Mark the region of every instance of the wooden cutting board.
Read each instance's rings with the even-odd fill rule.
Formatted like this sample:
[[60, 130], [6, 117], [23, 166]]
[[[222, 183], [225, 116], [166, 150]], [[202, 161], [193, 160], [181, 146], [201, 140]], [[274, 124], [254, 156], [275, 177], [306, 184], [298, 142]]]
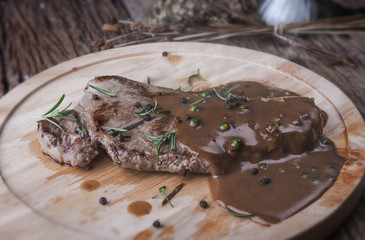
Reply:
[[[246, 49], [214, 44], [184, 42], [180, 43], [157, 43], [140, 45], [94, 53], [65, 62], [40, 73], [14, 89], [0, 100], [0, 166], [2, 178], [0, 184], [0, 230], [2, 239], [93, 239], [214, 239], [218, 238], [237, 239], [275, 239], [321, 237], [326, 236], [342, 222], [355, 205], [364, 187], [365, 155], [365, 126], [362, 118], [353, 104], [338, 88], [323, 78], [300, 66], [278, 57]], [[114, 165], [107, 156], [97, 157], [93, 169], [89, 171], [56, 165], [42, 154], [36, 136], [36, 120], [32, 116], [39, 116], [51, 108], [62, 94], [66, 94], [64, 105], [70, 102], [77, 103], [81, 97], [87, 81], [99, 75], [119, 75], [146, 83], [148, 75], [153, 85], [175, 88], [186, 83], [188, 77], [199, 70], [208, 83], [200, 82], [196, 88], [210, 87], [237, 80], [254, 80], [271, 86], [289, 89], [301, 95], [315, 98], [315, 103], [329, 114], [329, 120], [324, 133], [335, 142], [339, 153], [347, 159], [336, 183], [318, 201], [281, 223], [266, 227], [250, 220], [234, 217], [212, 201], [208, 186], [208, 176], [198, 175], [183, 176], [166, 173], [145, 173], [126, 170]], [[185, 186], [172, 201], [174, 209], [167, 205], [161, 206], [162, 198], [152, 199], [158, 192], [158, 188], [165, 185], [167, 193], [183, 181]], [[139, 200], [149, 202], [153, 207], [149, 214], [138, 217], [128, 212], [128, 204]], [[205, 209], [199, 208], [199, 200], [206, 200], [211, 207]], [[98, 201], [104, 195], [110, 203], [103, 207]], [[156, 229], [151, 225], [158, 218], [162, 224], [162, 228]], [[162, 56], [163, 51], [169, 52], [167, 57]]]

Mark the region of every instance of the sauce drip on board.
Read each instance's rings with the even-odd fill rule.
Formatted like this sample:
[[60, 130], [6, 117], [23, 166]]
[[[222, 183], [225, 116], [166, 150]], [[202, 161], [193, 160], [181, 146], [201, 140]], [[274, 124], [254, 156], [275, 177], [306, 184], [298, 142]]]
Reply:
[[[215, 93], [211, 88], [202, 93], [189, 93], [177, 92], [156, 97], [159, 107], [170, 112], [171, 117], [177, 117], [176, 139], [198, 153], [209, 163], [211, 171], [210, 186], [213, 197], [219, 204], [238, 214], [252, 213], [257, 221], [269, 223], [276, 223], [289, 217], [304, 208], [317, 199], [334, 183], [345, 160], [337, 155], [332, 142], [323, 136], [323, 129], [327, 121], [327, 115], [316, 106], [313, 99], [301, 97], [296, 94], [283, 89], [272, 88], [255, 82], [235, 82], [224, 86], [215, 88]], [[226, 91], [232, 87], [231, 95]], [[197, 104], [190, 105], [198, 100]]]

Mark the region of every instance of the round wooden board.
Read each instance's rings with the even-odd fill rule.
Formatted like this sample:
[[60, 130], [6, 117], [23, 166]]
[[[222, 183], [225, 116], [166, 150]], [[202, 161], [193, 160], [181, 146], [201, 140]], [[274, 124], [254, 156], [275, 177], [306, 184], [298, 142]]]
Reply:
[[[74, 59], [51, 68], [26, 81], [2, 98], [0, 102], [0, 166], [2, 179], [0, 185], [0, 231], [3, 239], [49, 239], [91, 239], [214, 239], [218, 238], [237, 239], [269, 239], [306, 238], [310, 236], [323, 237], [327, 235], [343, 221], [355, 205], [364, 187], [365, 155], [365, 127], [362, 117], [348, 98], [334, 85], [309, 70], [283, 59], [263, 53], [246, 49], [214, 44], [185, 42], [181, 43], [159, 43], [139, 45], [95, 53]], [[93, 169], [89, 171], [56, 165], [42, 154], [36, 136], [36, 120], [31, 117], [43, 114], [55, 103], [62, 94], [66, 94], [65, 104], [71, 101], [76, 104], [82, 96], [87, 81], [99, 75], [119, 75], [143, 82], [149, 77], [154, 85], [175, 88], [186, 83], [187, 77], [197, 72], [197, 68], [208, 82], [200, 82], [196, 88], [210, 87], [237, 80], [252, 80], [276, 87], [285, 88], [305, 96], [314, 97], [317, 105], [328, 113], [329, 120], [324, 133], [335, 142], [340, 155], [344, 156], [347, 160], [334, 186], [313, 204], [281, 223], [266, 227], [247, 219], [237, 218], [231, 215], [212, 201], [207, 182], [207, 176], [195, 175], [184, 177], [176, 174], [136, 172], [119, 168], [106, 156], [97, 157]], [[173, 200], [174, 208], [161, 205], [162, 198], [152, 199], [160, 186], [167, 185], [167, 193], [182, 182], [186, 185]], [[153, 206], [150, 214], [138, 217], [128, 213], [127, 208], [130, 203], [137, 200], [147, 201]], [[101, 185], [92, 191], [81, 190], [80, 185], [87, 180], [97, 180]], [[152, 221], [159, 219], [164, 226], [160, 229], [152, 228]], [[106, 196], [110, 203], [104, 207], [98, 203], [101, 196]], [[205, 199], [211, 206], [207, 209], [199, 208], [199, 201]], [[170, 53], [166, 58], [161, 55], [163, 51]]]

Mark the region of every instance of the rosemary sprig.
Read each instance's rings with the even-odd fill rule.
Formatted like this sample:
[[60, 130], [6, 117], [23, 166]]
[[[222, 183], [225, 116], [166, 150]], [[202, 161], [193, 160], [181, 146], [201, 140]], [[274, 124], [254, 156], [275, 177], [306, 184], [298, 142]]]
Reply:
[[157, 108], [158, 104], [156, 98], [155, 99], [155, 103], [154, 108], [153, 108], [146, 112], [142, 113], [144, 109], [143, 106], [139, 111], [135, 112], [137, 111], [133, 111], [134, 114], [138, 116], [144, 116], [150, 113], [153, 113]]
[[178, 185], [167, 197], [167, 198], [164, 199], [162, 203], [162, 205], [165, 205], [168, 201], [169, 200], [170, 200], [183, 188], [184, 184], [185, 183], [182, 183]]
[[226, 204], [225, 206], [225, 210], [226, 208], [227, 212], [234, 216], [239, 217], [247, 217], [255, 215], [250, 213], [246, 214], [238, 214], [230, 210], [227, 206]]
[[205, 101], [205, 97], [201, 98], [187, 106], [187, 108], [192, 107], [190, 106], [196, 105], [204, 101]]
[[45, 116], [54, 111], [62, 102], [64, 100], [65, 94], [63, 94], [56, 104], [47, 112], [41, 116]]
[[125, 132], [129, 130], [122, 128], [110, 127], [106, 126], [102, 126], [101, 128], [107, 130], [113, 130], [119, 132]]
[[108, 91], [97, 87], [90, 84], [88, 84], [90, 87], [96, 90], [105, 95], [112, 97], [117, 96], [113, 93]]
[[167, 196], [165, 192], [166, 186], [163, 186], [159, 188], [159, 192], [160, 192], [159, 194], [151, 198], [154, 199], [160, 197], [162, 195], [164, 195], [165, 198], [172, 208], [173, 206]]
[[149, 84], [151, 84], [150, 78], [151, 77], [147, 76], [147, 84], [151, 85]]
[[51, 109], [41, 116], [39, 117], [51, 123], [60, 129], [61, 129], [62, 133], [66, 131], [56, 122], [50, 119], [51, 118], [61, 118], [73, 121], [77, 121], [77, 119], [75, 118], [68, 117], [66, 116], [73, 112], [73, 110], [66, 110], [71, 106], [72, 102], [69, 104], [63, 109], [61, 111], [57, 109], [63, 101], [65, 97], [65, 94], [63, 94], [59, 100], [57, 102]]
[[207, 81], [207, 80], [203, 78], [200, 74], [200, 69], [198, 69], [196, 74], [194, 74], [190, 76], [189, 76], [188, 80], [188, 84], [191, 86], [193, 86], [192, 84], [192, 80], [196, 78], [198, 78], [198, 79], [203, 81]]
[[175, 130], [164, 135], [158, 136], [153, 136], [142, 132], [144, 136], [148, 139], [155, 142], [153, 144], [156, 148], [157, 153], [156, 162], [159, 163], [159, 160], [160, 150], [162, 146], [162, 144], [169, 140], [169, 149], [173, 151], [174, 150], [176, 149], [176, 143]]
[[213, 90], [217, 96], [219, 98], [224, 101], [229, 101], [231, 98], [231, 92], [235, 89], [239, 87], [239, 85], [236, 85], [228, 89], [225, 89], [225, 87], [221, 85], [220, 84], [219, 88], [223, 88], [224, 89], [224, 93], [223, 94], [227, 97], [225, 97], [218, 93], [219, 92], [215, 90], [217, 89], [213, 89]]

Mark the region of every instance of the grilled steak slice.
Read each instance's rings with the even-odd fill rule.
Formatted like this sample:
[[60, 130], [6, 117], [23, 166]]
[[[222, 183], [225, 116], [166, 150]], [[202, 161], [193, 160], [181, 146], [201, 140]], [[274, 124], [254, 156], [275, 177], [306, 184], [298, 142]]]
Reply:
[[[97, 142], [90, 139], [90, 137], [86, 136], [80, 128], [79, 124], [76, 122], [64, 119], [54, 118], [52, 120], [58, 123], [65, 131], [65, 132], [53, 124], [45, 120], [38, 121], [39, 127], [38, 136], [42, 151], [53, 160], [61, 164], [65, 164], [77, 167], [83, 168], [87, 166], [93, 158], [99, 154], [97, 150]], [[70, 117], [74, 117], [71, 114]]]
[[[143, 134], [144, 133], [154, 136], [161, 136], [176, 129], [177, 117], [167, 115], [163, 116], [152, 116], [151, 121], [144, 121], [145, 116], [137, 117], [132, 113], [149, 104], [154, 104], [155, 95], [159, 92], [164, 91], [169, 91], [169, 89], [148, 85], [117, 76], [104, 76], [96, 78], [88, 83], [113, 93], [117, 95], [114, 97], [104, 95], [95, 90], [90, 87], [86, 87], [85, 94], [75, 109], [81, 121], [89, 132], [92, 139], [99, 142], [116, 164], [126, 168], [143, 171], [161, 171], [181, 173], [187, 171], [197, 173], [209, 173], [209, 165], [197, 153], [186, 146], [177, 142], [176, 147], [176, 151], [169, 151], [168, 144], [163, 144], [160, 151], [160, 155], [157, 162], [157, 153], [156, 148], [151, 141], [147, 139]], [[124, 128], [136, 123], [138, 126], [125, 133], [120, 133], [113, 131], [103, 129], [102, 126]]]

